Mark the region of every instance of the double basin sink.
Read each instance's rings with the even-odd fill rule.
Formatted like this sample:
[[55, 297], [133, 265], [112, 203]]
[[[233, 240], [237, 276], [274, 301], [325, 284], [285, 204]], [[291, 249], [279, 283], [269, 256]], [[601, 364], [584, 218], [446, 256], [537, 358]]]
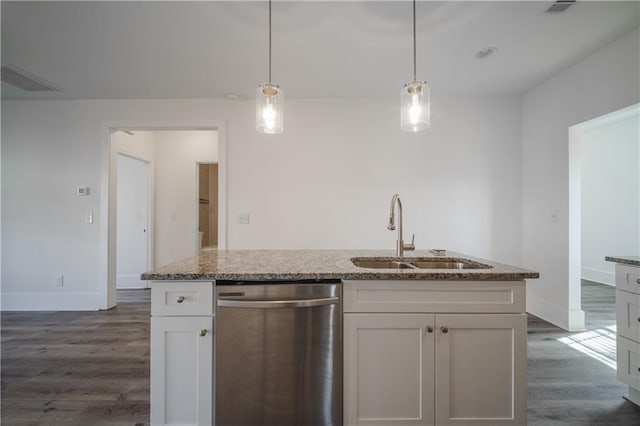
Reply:
[[493, 266], [462, 258], [450, 257], [435, 258], [431, 257], [409, 257], [405, 258], [371, 257], [357, 257], [351, 259], [352, 263], [358, 267], [372, 269], [391, 269], [395, 270], [406, 269], [425, 269], [448, 270], [473, 269], [491, 269]]

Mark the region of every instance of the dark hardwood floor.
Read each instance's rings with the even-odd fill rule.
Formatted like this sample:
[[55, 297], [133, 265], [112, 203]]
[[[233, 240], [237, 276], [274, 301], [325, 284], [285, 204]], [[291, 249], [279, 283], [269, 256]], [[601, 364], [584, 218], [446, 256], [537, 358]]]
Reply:
[[1, 333], [1, 424], [5, 426], [16, 425], [63, 425], [67, 426], [110, 425], [143, 425], [149, 423], [149, 347], [150, 291], [145, 290], [118, 291], [118, 307], [107, 311], [93, 312], [2, 312]]
[[[150, 296], [147, 290], [118, 291], [118, 307], [109, 311], [97, 312], [3, 312], [1, 327], [1, 422], [2, 426], [19, 425], [47, 426], [52, 425], [145, 425], [149, 423], [149, 326]], [[622, 398], [627, 388], [615, 379], [615, 370], [604, 363], [615, 363], [615, 332], [606, 327], [615, 326], [615, 295], [612, 287], [583, 282], [583, 307], [587, 314], [588, 333], [568, 333], [533, 316], [529, 317], [528, 358], [528, 376], [529, 380], [528, 425], [568, 424], [573, 425], [640, 425], [640, 408]], [[596, 359], [578, 350], [589, 351], [590, 345]]]
[[533, 316], [528, 317], [528, 425], [539, 425], [568, 424], [573, 425], [640, 425], [640, 408], [622, 398], [627, 393], [627, 386], [617, 381], [615, 367], [615, 287], [582, 281], [582, 307], [586, 314], [586, 331], [569, 333]]

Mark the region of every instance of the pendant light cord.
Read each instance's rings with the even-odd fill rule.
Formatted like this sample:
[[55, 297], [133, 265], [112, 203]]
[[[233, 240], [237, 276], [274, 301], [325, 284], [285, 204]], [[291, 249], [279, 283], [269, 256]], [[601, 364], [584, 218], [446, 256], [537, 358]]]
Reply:
[[416, 0], [413, 0], [413, 81], [416, 81]]
[[268, 78], [268, 82], [271, 83], [271, 43], [271, 0], [269, 0], [269, 63]]

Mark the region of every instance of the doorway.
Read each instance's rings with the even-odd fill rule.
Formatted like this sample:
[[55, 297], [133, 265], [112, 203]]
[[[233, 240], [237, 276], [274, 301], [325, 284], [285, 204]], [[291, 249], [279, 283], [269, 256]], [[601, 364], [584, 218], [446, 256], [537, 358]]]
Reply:
[[116, 306], [116, 296], [118, 268], [117, 231], [119, 227], [117, 216], [118, 191], [117, 184], [117, 171], [118, 153], [147, 161], [148, 165], [150, 192], [148, 235], [148, 266], [147, 271], [194, 255], [194, 248], [197, 244], [198, 207], [194, 201], [198, 199], [195, 163], [215, 163], [218, 167], [217, 232], [217, 248], [227, 249], [226, 158], [226, 135], [224, 122], [212, 122], [201, 124], [168, 120], [168, 123], [151, 123], [115, 122], [107, 123], [104, 128], [103, 167], [100, 217], [106, 218], [100, 231], [102, 252], [100, 262], [100, 272], [102, 309], [109, 309]]
[[217, 249], [218, 245], [218, 163], [197, 163], [198, 174], [198, 243], [198, 251], [205, 250]]
[[150, 186], [149, 165], [147, 161], [123, 154], [118, 152], [117, 157], [117, 223], [116, 250], [117, 254], [116, 265], [116, 285], [118, 289], [147, 288], [146, 281], [140, 280], [140, 275], [149, 269], [149, 222]]
[[584, 313], [581, 306], [582, 282], [595, 282], [610, 285], [614, 284], [614, 263], [604, 261], [605, 256], [637, 254], [640, 248], [640, 103], [576, 125], [569, 128], [569, 302], [571, 310], [582, 313], [581, 323], [575, 329], [584, 329]]

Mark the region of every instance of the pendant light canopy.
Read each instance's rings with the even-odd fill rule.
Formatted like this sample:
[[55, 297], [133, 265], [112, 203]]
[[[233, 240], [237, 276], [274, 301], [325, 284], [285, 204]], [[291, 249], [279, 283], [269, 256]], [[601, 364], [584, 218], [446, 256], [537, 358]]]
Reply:
[[408, 132], [415, 132], [427, 129], [430, 125], [430, 89], [425, 81], [416, 80], [416, 0], [413, 0], [413, 81], [404, 85], [401, 91], [401, 130]]
[[271, 0], [269, 0], [269, 59], [268, 82], [258, 85], [256, 93], [256, 131], [268, 134], [277, 134], [283, 132], [283, 111], [284, 95], [282, 89], [276, 84], [272, 83], [271, 76]]

